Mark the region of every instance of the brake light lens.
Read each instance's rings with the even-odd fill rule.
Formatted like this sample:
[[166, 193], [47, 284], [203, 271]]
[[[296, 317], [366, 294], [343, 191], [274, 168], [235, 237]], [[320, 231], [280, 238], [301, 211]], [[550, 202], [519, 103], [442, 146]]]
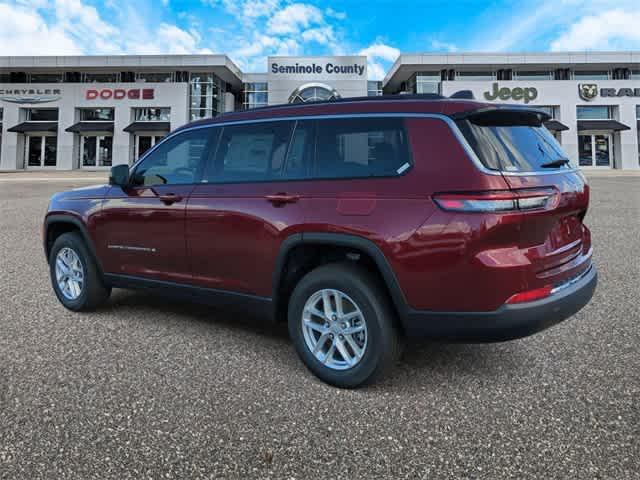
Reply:
[[446, 211], [471, 212], [514, 212], [555, 208], [559, 197], [557, 189], [552, 188], [539, 189], [496, 190], [483, 192], [465, 193], [445, 193], [433, 195], [433, 199], [438, 206]]
[[539, 288], [523, 292], [518, 293], [512, 296], [507, 300], [506, 304], [513, 304], [529, 302], [545, 298], [551, 295], [553, 289], [553, 285], [549, 284]]

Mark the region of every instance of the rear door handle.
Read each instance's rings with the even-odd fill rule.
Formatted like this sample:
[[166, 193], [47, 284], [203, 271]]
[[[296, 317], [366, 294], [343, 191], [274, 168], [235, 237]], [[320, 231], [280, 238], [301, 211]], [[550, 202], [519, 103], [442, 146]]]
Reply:
[[166, 193], [168, 194], [163, 194], [158, 197], [164, 204], [169, 205], [174, 204], [172, 203], [180, 202], [183, 198], [182, 196], [172, 193]]
[[279, 194], [267, 195], [266, 194], [265, 199], [270, 202], [275, 206], [281, 206], [285, 204], [291, 203], [295, 203], [301, 199], [300, 195], [291, 195], [284, 193], [277, 193]]

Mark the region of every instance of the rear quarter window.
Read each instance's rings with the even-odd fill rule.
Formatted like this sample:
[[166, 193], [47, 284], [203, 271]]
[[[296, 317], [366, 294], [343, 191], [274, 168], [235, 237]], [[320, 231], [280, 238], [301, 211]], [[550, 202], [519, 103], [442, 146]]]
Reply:
[[[502, 124], [498, 125], [484, 124], [480, 125], [466, 119], [457, 121], [458, 126], [469, 144], [485, 167], [494, 170], [509, 172], [519, 172], [546, 171], [551, 169], [543, 166], [561, 160], [568, 160], [568, 157], [552, 134], [544, 126], [518, 125]], [[569, 163], [556, 165], [554, 169], [565, 169], [570, 168]]]
[[321, 120], [317, 121], [317, 152], [315, 177], [320, 178], [346, 178], [399, 176], [410, 168], [410, 154], [403, 118], [347, 118]]

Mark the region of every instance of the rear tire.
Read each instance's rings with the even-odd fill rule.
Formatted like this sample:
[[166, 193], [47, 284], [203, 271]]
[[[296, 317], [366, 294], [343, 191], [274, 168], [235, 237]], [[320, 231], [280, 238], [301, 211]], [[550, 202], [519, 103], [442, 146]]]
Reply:
[[288, 311], [289, 332], [298, 354], [307, 367], [319, 378], [329, 384], [344, 388], [354, 388], [375, 382], [394, 365], [400, 356], [401, 348], [400, 338], [394, 320], [395, 315], [385, 291], [375, 277], [355, 265], [345, 263], [321, 266], [304, 276], [295, 288], [290, 299]]
[[82, 238], [78, 233], [71, 232], [60, 235], [55, 241], [51, 249], [49, 257], [50, 273], [53, 289], [62, 305], [73, 311], [90, 311], [106, 302], [110, 295], [112, 288], [105, 286], [96, 263]]

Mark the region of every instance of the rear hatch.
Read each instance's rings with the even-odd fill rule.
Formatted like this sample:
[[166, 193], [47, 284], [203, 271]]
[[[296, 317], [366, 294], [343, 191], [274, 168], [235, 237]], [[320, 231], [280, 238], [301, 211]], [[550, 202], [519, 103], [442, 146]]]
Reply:
[[526, 280], [530, 288], [550, 285], [557, 287], [570, 281], [584, 273], [590, 267], [591, 251], [590, 233], [583, 222], [589, 204], [589, 188], [583, 174], [569, 163], [568, 157], [550, 131], [544, 127], [544, 121], [549, 120], [545, 112], [533, 109], [517, 107], [492, 107], [464, 114], [457, 119], [458, 126], [484, 168], [495, 174], [501, 174], [511, 190], [516, 191], [524, 198], [537, 195], [550, 196], [545, 208], [523, 209], [519, 226], [520, 247], [532, 264], [531, 275]]

